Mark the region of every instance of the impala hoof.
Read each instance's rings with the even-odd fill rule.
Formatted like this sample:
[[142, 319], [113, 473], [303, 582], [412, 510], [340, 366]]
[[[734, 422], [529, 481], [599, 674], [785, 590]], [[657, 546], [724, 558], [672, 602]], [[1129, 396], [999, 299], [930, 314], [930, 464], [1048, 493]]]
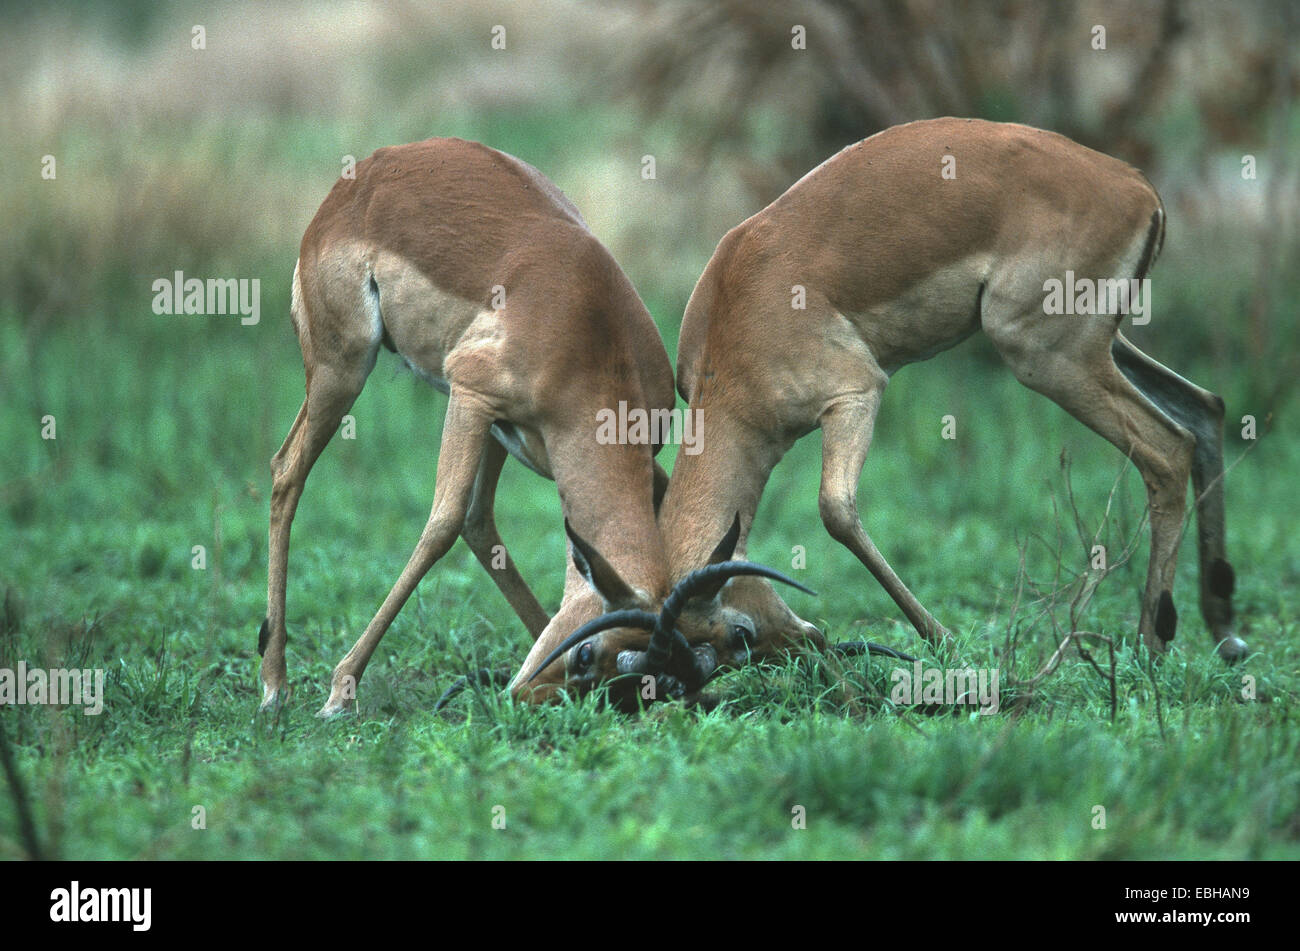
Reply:
[[1229, 664], [1234, 664], [1248, 656], [1249, 648], [1245, 641], [1235, 636], [1228, 636], [1219, 642], [1217, 646], [1217, 653], [1222, 660]]
[[355, 712], [355, 696], [346, 694], [342, 691], [335, 689], [326, 703], [316, 715], [322, 719], [328, 719]]
[[289, 688], [285, 685], [275, 686], [264, 684], [264, 696], [258, 710], [258, 714], [273, 714], [279, 712], [288, 701], [290, 693]]

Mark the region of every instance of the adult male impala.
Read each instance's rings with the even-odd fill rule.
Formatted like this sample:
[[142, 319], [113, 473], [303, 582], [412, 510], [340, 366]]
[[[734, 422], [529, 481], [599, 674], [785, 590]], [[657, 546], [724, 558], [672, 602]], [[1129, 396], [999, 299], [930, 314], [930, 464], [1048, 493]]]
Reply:
[[[707, 436], [698, 455], [679, 455], [659, 516], [674, 577], [703, 563], [708, 543], [740, 511], [745, 538], [769, 473], [795, 440], [820, 426], [824, 445], [819, 509], [828, 532], [860, 558], [920, 633], [934, 640], [947, 633], [899, 579], [864, 531], [856, 509], [857, 486], [884, 386], [896, 369], [944, 351], [982, 328], [1021, 382], [1047, 396], [1131, 457], [1149, 490], [1152, 548], [1139, 628], [1148, 646], [1159, 651], [1175, 635], [1174, 577], [1189, 474], [1196, 493], [1202, 613], [1221, 656], [1232, 661], [1247, 651], [1232, 627], [1233, 572], [1225, 556], [1221, 400], [1143, 354], [1117, 332], [1122, 316], [1046, 314], [1044, 282], [1074, 274], [1091, 278], [1144, 278], [1161, 248], [1166, 216], [1157, 194], [1137, 169], [1055, 134], [1019, 125], [946, 118], [892, 127], [836, 154], [722, 239], [689, 300], [680, 332], [678, 389], [704, 420]], [[758, 624], [755, 659], [822, 640], [762, 582], [738, 578], [725, 598]], [[796, 284], [806, 293], [806, 310], [791, 307]]]
[[[272, 460], [267, 614], [259, 636], [264, 709], [275, 709], [287, 695], [285, 600], [290, 527], [308, 473], [364, 385], [381, 345], [397, 353], [417, 374], [449, 395], [431, 514], [412, 556], [372, 621], [334, 671], [324, 716], [350, 708], [358, 681], [383, 634], [427, 570], [462, 536], [535, 638], [528, 671], [559, 642], [604, 611], [625, 612], [600, 618], [562, 664], [550, 664], [535, 683], [517, 677], [516, 692], [535, 701], [554, 696], [559, 685], [580, 691], [624, 674], [664, 676], [663, 692], [681, 693], [712, 673], [708, 647], [693, 652], [685, 643], [739, 629], [752, 636], [751, 623], [713, 598], [727, 578], [739, 574], [783, 577], [760, 566], [728, 561], [738, 533], [724, 530], [710, 568], [671, 588], [654, 506], [665, 480], [650, 444], [601, 445], [596, 438], [598, 410], [619, 406], [670, 409], [674, 403], [672, 369], [657, 330], [628, 279], [562, 193], [531, 166], [485, 146], [454, 138], [380, 149], [334, 186], [304, 234], [293, 281], [291, 312], [306, 371], [306, 397], [283, 445]], [[503, 569], [490, 567], [499, 538], [492, 518], [495, 488], [507, 452], [557, 484], [573, 550], [562, 606], [549, 619], [507, 555]], [[655, 626], [665, 629], [655, 641], [646, 632]]]

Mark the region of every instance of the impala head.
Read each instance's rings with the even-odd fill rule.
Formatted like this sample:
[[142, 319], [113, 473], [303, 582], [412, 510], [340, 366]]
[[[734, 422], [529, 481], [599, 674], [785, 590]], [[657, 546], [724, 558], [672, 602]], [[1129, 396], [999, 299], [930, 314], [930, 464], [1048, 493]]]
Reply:
[[823, 651], [828, 643], [820, 629], [796, 615], [768, 581], [761, 577], [739, 577], [726, 586], [721, 595], [724, 609], [745, 619], [753, 627], [749, 637], [744, 643], [734, 637], [722, 642], [713, 642], [719, 654], [719, 667], [727, 666], [738, 667], [753, 663], [763, 663], [777, 660], [784, 655], [814, 650]]
[[[751, 562], [731, 560], [739, 533], [739, 517], [714, 551], [708, 564], [682, 578], [661, 602], [627, 584], [598, 551], [579, 536], [566, 522], [574, 565], [600, 600], [601, 613], [592, 618], [591, 600], [556, 615], [551, 628], [572, 630], [540, 660], [533, 659], [541, 647], [555, 642], [544, 633], [511, 688], [519, 698], [538, 702], [554, 698], [561, 688], [574, 695], [603, 686], [609, 686], [609, 700], [621, 709], [634, 710], [641, 701], [684, 698], [697, 693], [714, 674], [751, 650], [760, 628], [750, 616], [719, 598], [725, 584], [733, 578], [765, 578], [782, 581], [809, 593], [813, 592], [777, 571]], [[590, 619], [574, 626], [582, 613]]]

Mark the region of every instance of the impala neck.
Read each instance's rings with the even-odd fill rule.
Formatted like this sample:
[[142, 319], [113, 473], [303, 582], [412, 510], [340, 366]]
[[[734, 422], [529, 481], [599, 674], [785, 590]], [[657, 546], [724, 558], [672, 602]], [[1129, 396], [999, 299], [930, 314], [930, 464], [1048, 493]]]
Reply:
[[748, 532], [766, 481], [783, 450], [718, 406], [702, 408], [700, 451], [692, 456], [679, 450], [659, 516], [671, 576], [674, 580], [706, 564], [712, 551], [731, 526], [737, 512], [741, 519], [741, 533], [735, 557], [742, 557]]
[[653, 456], [646, 445], [598, 445], [593, 448], [590, 441], [579, 437], [580, 446], [552, 446], [551, 458], [563, 512], [577, 532], [601, 553], [628, 584], [645, 592], [652, 599], [662, 600], [670, 590], [665, 551], [653, 504]]

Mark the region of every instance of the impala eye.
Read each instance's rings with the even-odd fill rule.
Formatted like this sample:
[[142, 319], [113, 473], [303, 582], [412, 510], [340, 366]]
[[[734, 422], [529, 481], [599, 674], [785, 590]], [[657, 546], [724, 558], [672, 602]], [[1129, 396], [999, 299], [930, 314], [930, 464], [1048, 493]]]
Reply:
[[578, 649], [576, 659], [579, 668], [584, 669], [588, 668], [591, 664], [594, 658], [594, 648], [591, 642], [589, 641], [583, 643]]
[[747, 647], [754, 641], [754, 633], [751, 629], [739, 624], [733, 624], [731, 627], [730, 638], [734, 647]]

